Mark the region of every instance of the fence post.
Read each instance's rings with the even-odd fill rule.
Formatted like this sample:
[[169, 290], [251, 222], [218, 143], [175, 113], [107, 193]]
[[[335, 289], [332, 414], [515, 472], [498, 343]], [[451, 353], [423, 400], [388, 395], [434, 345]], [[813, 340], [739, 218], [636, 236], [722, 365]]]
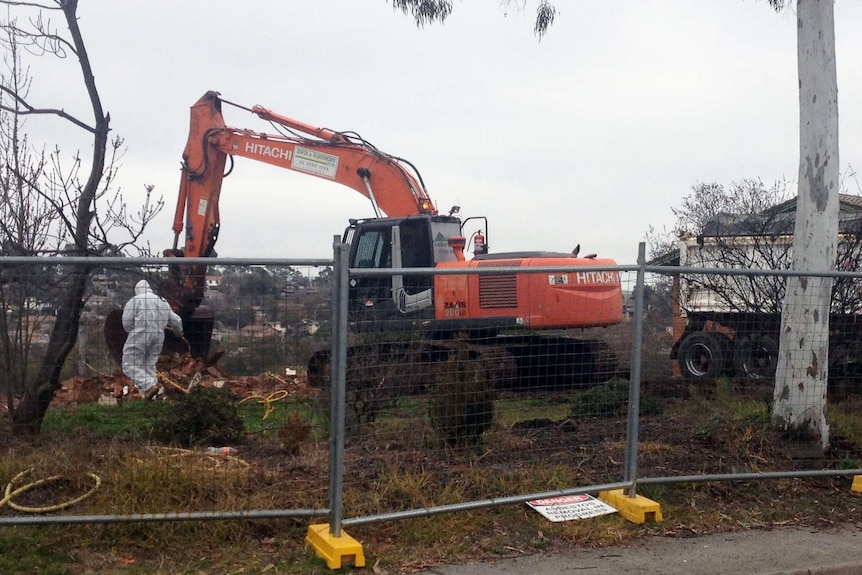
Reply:
[[624, 482], [631, 482], [626, 489], [613, 490], [600, 493], [600, 499], [616, 508], [623, 517], [635, 523], [643, 523], [649, 520], [662, 521], [661, 505], [635, 493], [637, 489], [638, 443], [641, 375], [643, 335], [645, 275], [646, 258], [645, 242], [639, 243], [637, 277], [635, 289], [635, 298], [633, 343], [631, 357], [624, 473]]
[[334, 239], [334, 269], [332, 333], [330, 422], [331, 447], [330, 456], [330, 531], [333, 536], [340, 537], [343, 515], [343, 488], [346, 385], [346, 358], [347, 336], [348, 262], [347, 251], [350, 247], [342, 242], [337, 235]]
[[642, 354], [644, 309], [645, 273], [646, 258], [645, 253], [645, 242], [639, 242], [637, 262], [638, 266], [635, 289], [635, 295], [633, 344], [631, 354], [630, 379], [628, 405], [624, 481], [632, 483], [626, 492], [629, 497], [635, 497], [637, 486], [638, 446], [639, 418]]
[[348, 337], [348, 303], [349, 245], [342, 243], [340, 236], [334, 236], [334, 255], [332, 301], [332, 314], [330, 424], [330, 520], [328, 525], [310, 525], [306, 540], [314, 549], [316, 554], [326, 560], [329, 569], [340, 569], [344, 559], [352, 560], [355, 567], [365, 567], [364, 553], [361, 544], [342, 531], [343, 509], [344, 459], [347, 345]]

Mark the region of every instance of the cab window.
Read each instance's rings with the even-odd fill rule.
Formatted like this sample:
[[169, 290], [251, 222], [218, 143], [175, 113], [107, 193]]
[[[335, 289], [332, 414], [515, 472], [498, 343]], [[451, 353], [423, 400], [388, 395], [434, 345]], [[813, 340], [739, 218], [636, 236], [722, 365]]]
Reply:
[[390, 233], [388, 227], [387, 229], [371, 230], [367, 230], [360, 235], [353, 262], [355, 268], [372, 268], [391, 267], [389, 250]]

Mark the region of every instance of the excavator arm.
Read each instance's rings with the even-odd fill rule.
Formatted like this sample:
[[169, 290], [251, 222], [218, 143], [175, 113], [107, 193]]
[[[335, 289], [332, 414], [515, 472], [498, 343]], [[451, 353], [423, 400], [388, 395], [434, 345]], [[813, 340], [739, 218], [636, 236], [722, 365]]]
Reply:
[[[402, 216], [437, 213], [417, 170], [406, 161], [382, 152], [354, 133], [318, 128], [283, 116], [263, 107], [243, 108], [272, 124], [279, 133], [269, 134], [227, 126], [222, 115], [222, 100], [217, 92], [209, 91], [191, 107], [190, 130], [183, 156], [181, 179], [173, 224], [174, 238], [173, 247], [163, 252], [166, 257], [216, 257], [215, 246], [220, 232], [219, 199], [228, 159], [239, 156], [342, 184], [370, 199], [376, 216]], [[168, 281], [161, 293], [187, 323], [195, 318], [204, 297], [206, 266], [179, 264], [170, 267]], [[211, 314], [203, 319], [212, 327]]]
[[249, 111], [288, 132], [275, 135], [225, 126], [221, 110], [222, 101], [217, 92], [207, 92], [191, 109], [190, 133], [183, 156], [182, 177], [173, 226], [176, 240], [185, 229], [186, 237], [184, 252], [187, 257], [206, 257], [212, 249], [219, 223], [218, 202], [227, 156], [239, 156], [339, 183], [353, 189], [371, 200], [378, 218], [383, 214], [391, 217], [437, 213], [419, 177], [406, 168], [406, 161], [382, 152], [357, 136], [316, 127], [286, 117], [256, 105]]

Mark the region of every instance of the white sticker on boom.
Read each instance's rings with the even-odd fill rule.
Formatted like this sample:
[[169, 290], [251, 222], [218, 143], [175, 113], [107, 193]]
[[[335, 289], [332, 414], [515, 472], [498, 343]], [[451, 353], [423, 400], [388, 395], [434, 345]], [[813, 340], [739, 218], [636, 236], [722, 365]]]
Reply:
[[335, 179], [339, 160], [338, 156], [296, 146], [291, 164], [292, 169], [303, 171], [333, 179]]
[[204, 216], [206, 215], [207, 207], [208, 203], [206, 199], [200, 199], [199, 204], [197, 212], [199, 216]]

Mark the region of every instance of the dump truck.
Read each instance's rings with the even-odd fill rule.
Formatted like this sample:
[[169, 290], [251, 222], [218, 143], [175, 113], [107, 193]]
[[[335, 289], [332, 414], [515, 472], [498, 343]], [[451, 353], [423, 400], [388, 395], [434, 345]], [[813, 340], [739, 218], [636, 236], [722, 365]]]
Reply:
[[[765, 379], [774, 377], [777, 364], [781, 311], [785, 290], [785, 278], [777, 275], [732, 275], [685, 273], [673, 277], [674, 341], [670, 355], [682, 377], [694, 381], [730, 376], [748, 379]], [[795, 199], [759, 214], [739, 215], [721, 214], [708, 223], [700, 235], [684, 234], [678, 241], [678, 263], [682, 267], [747, 270], [778, 270], [791, 268]], [[830, 321], [829, 376], [859, 377], [862, 372], [862, 291], [852, 278], [839, 278], [834, 282]], [[862, 197], [841, 195], [840, 237], [836, 270], [857, 271], [862, 257]]]

